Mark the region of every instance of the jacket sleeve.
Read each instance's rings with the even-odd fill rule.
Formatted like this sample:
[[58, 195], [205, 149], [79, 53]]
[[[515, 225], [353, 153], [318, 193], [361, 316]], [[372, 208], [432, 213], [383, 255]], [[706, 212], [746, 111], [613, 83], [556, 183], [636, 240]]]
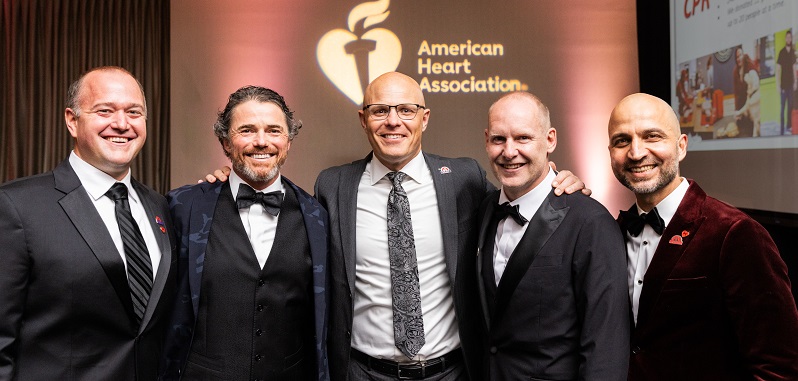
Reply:
[[747, 363], [747, 367], [751, 372], [756, 380], [798, 380], [798, 314], [790, 288], [790, 283], [786, 266], [769, 234], [760, 224], [751, 219], [745, 218], [734, 223], [726, 234], [721, 250], [720, 261], [720, 270], [724, 292], [725, 304], [739, 342], [740, 352]]
[[178, 260], [177, 293], [167, 330], [162, 359], [160, 365], [159, 380], [179, 380], [181, 372], [184, 366], [190, 347], [194, 324], [194, 314], [188, 276], [188, 243], [189, 235], [187, 222], [189, 217], [190, 208], [177, 200], [181, 190], [174, 190], [167, 195], [170, 211], [176, 234], [179, 255]]
[[27, 287], [31, 262], [27, 252], [25, 234], [23, 224], [13, 202], [5, 192], [0, 191], [0, 380], [11, 380], [14, 376], [14, 369], [18, 349], [19, 335], [27, 292]]
[[628, 290], [626, 271], [626, 258], [624, 241], [617, 224], [607, 212], [603, 210], [587, 218], [577, 237], [573, 268], [577, 313], [582, 324], [580, 343], [580, 357], [582, 361], [579, 367], [580, 380], [626, 380], [629, 360], [630, 332]]

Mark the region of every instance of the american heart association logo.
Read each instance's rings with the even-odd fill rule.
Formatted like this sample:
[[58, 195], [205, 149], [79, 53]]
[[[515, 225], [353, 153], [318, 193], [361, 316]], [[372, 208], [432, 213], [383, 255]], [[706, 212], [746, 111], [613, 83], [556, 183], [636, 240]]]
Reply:
[[366, 85], [380, 75], [395, 70], [400, 62], [402, 51], [401, 43], [396, 35], [385, 28], [370, 28], [384, 21], [391, 12], [387, 10], [391, 0], [379, 0], [359, 4], [350, 11], [348, 18], [348, 30], [340, 28], [329, 31], [320, 40], [317, 46], [317, 59], [323, 72], [338, 89], [357, 105], [361, 104]]

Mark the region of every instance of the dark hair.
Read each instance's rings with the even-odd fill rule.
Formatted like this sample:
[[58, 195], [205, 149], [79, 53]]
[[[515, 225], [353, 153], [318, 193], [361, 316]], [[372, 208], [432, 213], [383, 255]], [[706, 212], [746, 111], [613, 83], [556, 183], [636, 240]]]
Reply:
[[79, 99], [84, 80], [88, 74], [98, 71], [118, 71], [126, 74], [135, 80], [141, 92], [144, 103], [144, 115], [147, 116], [147, 105], [145, 93], [142, 84], [130, 72], [123, 68], [115, 66], [103, 66], [101, 67], [94, 68], [84, 73], [75, 81], [69, 86], [67, 93], [66, 108], [69, 108], [73, 110], [76, 116], [80, 116], [81, 111], [79, 103], [81, 99]]
[[272, 103], [278, 106], [283, 111], [288, 129], [288, 134], [289, 140], [293, 140], [302, 126], [302, 121], [293, 118], [293, 111], [291, 111], [280, 94], [270, 89], [258, 86], [245, 86], [240, 88], [230, 95], [227, 103], [224, 109], [218, 113], [217, 119], [213, 126], [214, 132], [221, 143], [229, 140], [229, 133], [232, 114], [233, 110], [239, 105], [245, 102], [252, 100], [263, 103]]

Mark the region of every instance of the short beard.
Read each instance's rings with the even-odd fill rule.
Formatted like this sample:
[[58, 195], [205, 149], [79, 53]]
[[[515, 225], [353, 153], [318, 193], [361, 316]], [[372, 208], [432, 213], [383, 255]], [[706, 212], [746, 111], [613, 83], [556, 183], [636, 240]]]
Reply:
[[254, 171], [250, 168], [244, 165], [243, 161], [237, 161], [232, 164], [234, 169], [242, 178], [242, 179], [249, 183], [268, 183], [278, 175], [282, 164], [276, 164], [269, 172], [264, 175], [259, 175]]
[[678, 173], [678, 166], [672, 165], [660, 166], [662, 172], [655, 183], [649, 186], [643, 186], [632, 182], [625, 176], [623, 172], [617, 171], [615, 173], [616, 178], [627, 188], [636, 194], [652, 194], [662, 189], [674, 180]]

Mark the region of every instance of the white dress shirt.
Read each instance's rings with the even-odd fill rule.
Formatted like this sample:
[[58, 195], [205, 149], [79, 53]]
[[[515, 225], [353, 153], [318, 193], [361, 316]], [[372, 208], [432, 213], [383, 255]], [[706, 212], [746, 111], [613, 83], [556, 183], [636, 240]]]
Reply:
[[[117, 180], [78, 157], [73, 150], [69, 157], [69, 162], [89, 196], [103, 221], [118, 251], [127, 271], [127, 262], [124, 251], [123, 243], [116, 216], [114, 200], [104, 195], [117, 181]], [[132, 186], [130, 170], [120, 182], [126, 185], [128, 192], [128, 200], [132, 215], [140, 230], [150, 256], [153, 272], [151, 277], [154, 281], [162, 254], [152, 227], [153, 222], [148, 217], [137, 193]], [[166, 217], [160, 216], [162, 220]]]
[[[356, 223], [356, 272], [352, 337], [352, 347], [371, 356], [402, 362], [410, 361], [395, 347], [387, 224], [387, 209], [388, 197], [392, 185], [386, 174], [391, 171], [375, 158], [366, 167], [358, 187]], [[400, 170], [407, 174], [401, 185], [408, 195], [418, 265], [421, 303], [425, 335], [425, 344], [413, 359], [419, 361], [438, 357], [458, 348], [460, 343], [451, 290], [451, 283], [446, 267], [439, 210], [432, 176], [422, 154], [420, 153]]]
[[[238, 209], [239, 215], [256, 256], [259, 266], [262, 269], [266, 262], [273, 245], [279, 216], [273, 216], [266, 211], [261, 204], [255, 203], [247, 208]], [[232, 170], [229, 176], [230, 187], [234, 199], [237, 199], [238, 189], [244, 180]], [[267, 193], [275, 191], [279, 191], [285, 193], [279, 172], [276, 179], [271, 185], [264, 189], [255, 189], [256, 192]]]
[[[508, 262], [513, 252], [525, 233], [529, 223], [520, 226], [513, 218], [509, 217], [499, 221], [496, 232], [493, 254], [494, 274], [497, 287]], [[510, 203], [510, 205], [519, 205], [519, 211], [522, 216], [528, 220], [531, 220], [545, 199], [552, 190], [551, 185], [556, 175], [550, 167], [544, 180], [528, 192]], [[499, 205], [509, 201], [504, 190], [502, 188], [498, 202]]]
[[[627, 236], [626, 248], [627, 254], [629, 295], [632, 303], [634, 322], [636, 325], [638, 313], [639, 301], [644, 283], [644, 279], [646, 271], [652, 260], [662, 236], [656, 233], [650, 225], [645, 224], [641, 234], [636, 237], [631, 236], [627, 231], [623, 233]], [[663, 220], [666, 227], [672, 219], [689, 186], [689, 182], [682, 178], [679, 186], [656, 206], [658, 213]], [[637, 206], [639, 215], [646, 212]]]

